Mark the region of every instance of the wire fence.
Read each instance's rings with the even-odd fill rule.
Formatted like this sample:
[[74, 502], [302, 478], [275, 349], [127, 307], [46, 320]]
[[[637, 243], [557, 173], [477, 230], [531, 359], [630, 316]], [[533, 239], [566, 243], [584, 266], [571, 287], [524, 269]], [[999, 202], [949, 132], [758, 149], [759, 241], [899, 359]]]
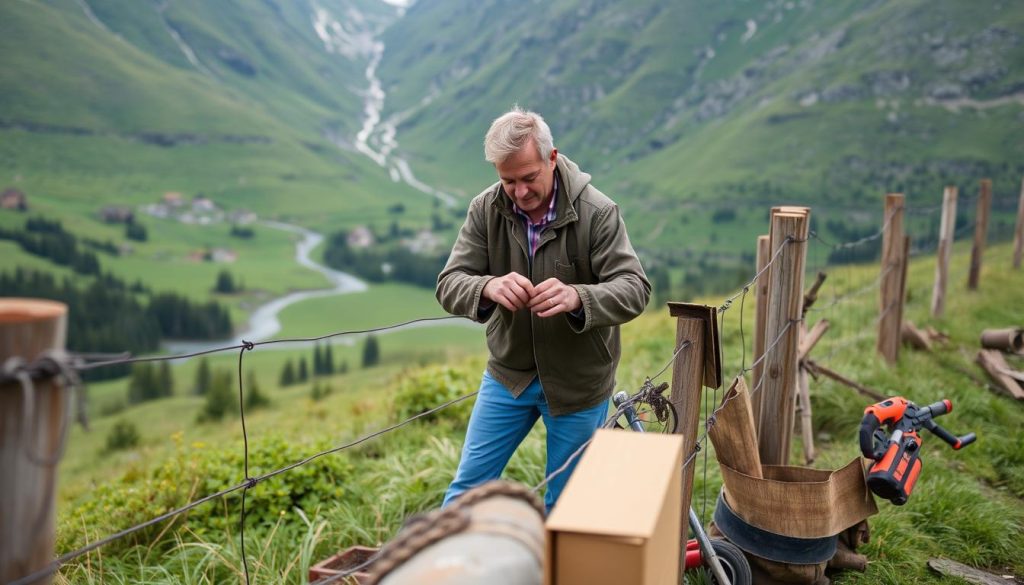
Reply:
[[[195, 500], [179, 508], [118, 532], [58, 557], [45, 567], [15, 581], [10, 585], [26, 585], [56, 572], [63, 565], [116, 540], [175, 517], [206, 503], [236, 492], [241, 492], [241, 509], [239, 523], [240, 550], [246, 584], [250, 582], [245, 544], [246, 492], [261, 482], [307, 464], [319, 458], [354, 447], [473, 397], [477, 392], [469, 393], [346, 443], [321, 451], [272, 471], [254, 477], [249, 474], [249, 448], [245, 417], [244, 388], [242, 372], [245, 353], [259, 347], [273, 344], [318, 342], [340, 336], [374, 333], [397, 329], [418, 323], [468, 319], [460, 316], [418, 318], [392, 325], [356, 330], [340, 331], [316, 337], [290, 338], [253, 342], [243, 340], [239, 343], [190, 353], [135, 357], [128, 354], [103, 354], [67, 353], [59, 356], [49, 355], [30, 364], [10, 364], [0, 372], [0, 383], [16, 381], [24, 386], [27, 380], [43, 378], [71, 370], [84, 371], [116, 365], [189, 359], [217, 353], [238, 351], [238, 392], [243, 444], [243, 481]], [[813, 230], [805, 240], [787, 237], [768, 261], [738, 291], [724, 299], [717, 307], [723, 327], [725, 313], [740, 299], [739, 329], [743, 353], [735, 377], [744, 376], [752, 371], [772, 354], [794, 325], [803, 322], [802, 318], [789, 320], [778, 335], [748, 367], [746, 363], [746, 342], [743, 324], [746, 297], [750, 290], [791, 245], [814, 239], [833, 250], [849, 250], [881, 238], [902, 207], [897, 207], [887, 216], [881, 230], [849, 242], [832, 243]], [[614, 425], [628, 407], [648, 399], [654, 384], [692, 343], [687, 340], [674, 349], [666, 364], [652, 376], [647, 377], [641, 391], [630, 397], [606, 419], [604, 426]], [[851, 291], [834, 292], [830, 304], [811, 308], [811, 312], [830, 310], [878, 288], [894, 266], [889, 265], [870, 284]], [[710, 414], [705, 410], [705, 426], [681, 468], [686, 469], [706, 447], [710, 431], [717, 422], [717, 416], [736, 395], [727, 396]], [[532, 488], [537, 492], [571, 467], [592, 441], [586, 441], [557, 469]], [[376, 559], [376, 555], [358, 565], [320, 583], [332, 583], [347, 577], [370, 565]], [[930, 206], [925, 208], [909, 208], [907, 213], [930, 214], [942, 206]], [[749, 394], [753, 398], [763, 388], [766, 377], [762, 376]], [[954, 233], [954, 239], [964, 234], [975, 222], [969, 222]], [[892, 308], [891, 304], [875, 319], [876, 324]], [[675, 408], [681, 406], [682, 399], [668, 402]], [[858, 342], [867, 336], [862, 335], [854, 340]], [[831, 356], [839, 349], [833, 348]]]

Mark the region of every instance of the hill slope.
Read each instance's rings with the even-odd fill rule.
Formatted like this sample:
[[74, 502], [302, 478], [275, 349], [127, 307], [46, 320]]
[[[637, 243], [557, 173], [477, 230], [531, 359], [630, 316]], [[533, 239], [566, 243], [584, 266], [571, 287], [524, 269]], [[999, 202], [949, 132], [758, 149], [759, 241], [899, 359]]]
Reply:
[[55, 0], [44, 2], [12, 2], [0, 6], [0, 80], [6, 88], [0, 97], [0, 128], [3, 178], [44, 202], [147, 201], [169, 190], [206, 194], [231, 207], [245, 206], [264, 214], [290, 216], [311, 225], [325, 225], [355, 208], [385, 217], [384, 206], [406, 199], [426, 210], [430, 203], [410, 189], [394, 183], [383, 170], [355, 150], [355, 136], [362, 124], [367, 65], [375, 51], [373, 37], [398, 15], [396, 9], [376, 0], [330, 0], [323, 2], [130, 2], [122, 0]]
[[[933, 257], [914, 258], [909, 270], [907, 317], [922, 326], [933, 325], [952, 338], [931, 352], [904, 351], [898, 365], [883, 366], [874, 351], [874, 329], [864, 327], [878, 315], [873, 282], [880, 268], [873, 264], [831, 270], [811, 319], [828, 318], [832, 328], [814, 351], [813, 359], [887, 395], [902, 395], [921, 404], [949, 397], [956, 409], [940, 422], [955, 433], [978, 432], [978, 443], [956, 452], [928, 434], [923, 437], [924, 470], [910, 502], [900, 508], [879, 501], [880, 514], [870, 519], [872, 541], [863, 550], [871, 561], [865, 574], [842, 574], [836, 583], [938, 583], [924, 565], [928, 558], [942, 556], [1006, 574], [1024, 575], [1024, 436], [1018, 430], [1024, 422], [1022, 405], [986, 389], [982, 373], [971, 362], [979, 329], [1012, 323], [1024, 272], [1009, 270], [1010, 246], [995, 246], [987, 252], [979, 291], [962, 290], [971, 252], [959, 243], [954, 252], [946, 318], [928, 318], [928, 296], [935, 266]], [[304, 583], [308, 565], [352, 544], [377, 545], [392, 537], [408, 516], [437, 506], [455, 467], [470, 405], [464, 403], [354, 449], [320, 459], [321, 470], [297, 469], [263, 483], [250, 494], [246, 537], [254, 583]], [[99, 417], [89, 435], [75, 426], [63, 464], [58, 538], [60, 553], [239, 481], [242, 447], [237, 420], [193, 424], [205, 400], [186, 391], [196, 360], [174, 370], [180, 382], [178, 396], [128, 408], [117, 416]], [[246, 415], [255, 473], [263, 472], [402, 420], [412, 414], [475, 390], [483, 364], [481, 356], [466, 361], [438, 356], [443, 365], [408, 369], [409, 359], [391, 358], [383, 368], [363, 369], [286, 388], [272, 383], [282, 361], [310, 351], [308, 347], [287, 352], [253, 352], [245, 359], [274, 406]], [[197, 508], [165, 534], [157, 526], [135, 543], [123, 540], [66, 567], [63, 575], [73, 582], [99, 579], [172, 583], [183, 573], [200, 583], [225, 581], [241, 567], [236, 535], [240, 499], [234, 496], [216, 505]], [[858, 455], [856, 430], [869, 399], [825, 378], [810, 382], [819, 468], [839, 468]], [[671, 361], [676, 325], [665, 311], [653, 310], [623, 327], [623, 361], [617, 374], [620, 388], [632, 391]], [[749, 350], [753, 308], [735, 303], [723, 319], [723, 370], [727, 378], [750, 363]], [[543, 479], [544, 432], [538, 427], [511, 462], [506, 477], [533, 486]], [[697, 459], [693, 506], [708, 519], [722, 479], [710, 448]], [[126, 420], [137, 420], [140, 444], [113, 452], [104, 449], [104, 439]], [[237, 369], [237, 358], [229, 353], [210, 357], [214, 369]], [[309, 398], [310, 385], [329, 384], [335, 391], [326, 398]], [[419, 340], [420, 349], [445, 347], [428, 334]], [[328, 481], [335, 465], [349, 469], [342, 481]], [[868, 293], [834, 299], [867, 286]], [[793, 441], [793, 461], [799, 460], [797, 439]], [[713, 401], [722, 395], [705, 390]], [[717, 305], [721, 296], [704, 301]]]
[[1023, 169], [1024, 145], [1012, 131], [1024, 121], [1024, 5], [995, 0], [967, 3], [946, 0], [751, 2], [616, 2], [581, 0], [528, 9], [496, 0], [420, 1], [385, 33], [386, 50], [380, 71], [402, 145], [424, 175], [450, 189], [472, 194], [493, 179], [487, 165], [481, 162], [480, 142], [490, 120], [516, 102], [546, 114], [562, 150], [594, 173], [597, 181], [622, 202], [639, 228], [660, 233], [646, 244], [664, 249], [683, 241], [699, 250], [714, 242], [681, 226], [688, 218], [705, 219], [713, 208], [788, 201], [833, 206], [881, 208], [877, 198], [886, 191], [906, 191], [911, 203], [935, 203], [944, 184], [952, 183], [971, 193], [977, 176], [993, 177], [998, 197], [1015, 195]]

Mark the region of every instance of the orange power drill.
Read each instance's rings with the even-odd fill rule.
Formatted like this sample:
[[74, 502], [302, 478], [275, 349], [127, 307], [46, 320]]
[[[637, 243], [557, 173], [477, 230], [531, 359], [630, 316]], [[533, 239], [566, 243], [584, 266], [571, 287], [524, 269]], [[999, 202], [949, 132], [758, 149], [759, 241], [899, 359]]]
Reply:
[[[953, 410], [951, 400], [945, 399], [925, 407], [920, 407], [902, 397], [893, 397], [866, 408], [860, 427], [859, 436], [861, 451], [864, 456], [875, 461], [868, 473], [867, 484], [873, 493], [898, 505], [906, 503], [918, 478], [922, 465], [919, 452], [922, 441], [917, 431], [923, 428], [941, 438], [955, 449], [959, 449], [974, 442], [977, 436], [972, 432], [960, 437], [955, 436], [932, 420]], [[888, 427], [888, 432], [882, 429], [883, 424]]]

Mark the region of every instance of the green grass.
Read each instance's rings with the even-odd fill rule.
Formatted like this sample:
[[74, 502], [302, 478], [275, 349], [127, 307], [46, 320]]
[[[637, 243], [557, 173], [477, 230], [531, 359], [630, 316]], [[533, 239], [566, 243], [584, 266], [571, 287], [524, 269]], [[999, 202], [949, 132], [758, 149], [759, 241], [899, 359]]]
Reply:
[[324, 334], [339, 330], [361, 330], [421, 318], [446, 316], [434, 296], [433, 291], [424, 288], [397, 284], [372, 285], [367, 291], [309, 300], [286, 308], [280, 315], [284, 325], [279, 337], [306, 337]]
[[[921, 326], [933, 325], [953, 339], [928, 354], [904, 349], [899, 363], [888, 367], [874, 353], [875, 290], [830, 307], [833, 296], [864, 287], [877, 277], [877, 265], [833, 267], [810, 321], [828, 317], [833, 327], [814, 353], [817, 360], [885, 394], [902, 395], [921, 404], [950, 397], [956, 409], [940, 422], [955, 433], [978, 432], [978, 443], [955, 452], [933, 437], [924, 435], [925, 472], [909, 503], [900, 508], [880, 501], [879, 514], [871, 519], [872, 541], [862, 549], [872, 562], [865, 574], [841, 574], [836, 582], [860, 584], [946, 582], [927, 572], [925, 560], [939, 555], [1004, 574], [1023, 572], [1024, 443], [1017, 440], [1024, 416], [1019, 404], [990, 392], [957, 369], [983, 376], [971, 362], [981, 328], [1015, 324], [1017, 293], [1024, 284], [1024, 272], [1009, 270], [1010, 246], [1000, 244], [987, 250], [979, 292], [967, 292], [964, 287], [969, 250], [962, 244], [954, 252], [946, 317], [934, 320], [927, 315], [935, 259], [921, 256], [910, 263], [906, 317]], [[350, 456], [358, 472], [345, 497], [314, 510], [284, 512], [279, 524], [248, 533], [250, 569], [257, 583], [302, 582], [305, 566], [350, 544], [377, 544], [387, 541], [408, 514], [436, 506], [456, 464], [464, 420], [441, 416], [432, 424], [416, 424], [356, 449]], [[200, 399], [178, 396], [98, 419], [91, 433], [75, 430], [62, 469], [61, 518], [89, 498], [89, 485], [127, 470], [129, 477], [138, 477], [177, 449], [240, 449], [238, 419], [200, 426], [191, 424]], [[280, 363], [299, 353], [256, 350], [245, 357], [246, 368], [254, 368], [274, 402], [271, 408], [247, 416], [250, 442], [277, 435], [298, 443], [329, 437], [335, 444], [388, 423], [400, 385], [436, 385], [432, 367], [421, 371], [406, 357], [395, 361], [386, 335], [382, 338], [386, 365], [333, 378], [335, 393], [320, 403], [309, 400], [308, 385], [277, 390], [272, 383]], [[211, 582], [240, 570], [237, 538], [226, 535], [189, 533], [185, 526], [163, 540], [159, 561], [144, 548], [89, 555], [88, 562], [67, 566], [59, 582], [90, 582], [140, 579], [158, 583]], [[868, 399], [825, 379], [811, 383], [819, 468], [839, 467], [857, 455], [856, 428]], [[674, 341], [674, 324], [662, 307], [653, 309], [623, 328], [624, 357], [618, 375], [620, 388], [633, 390], [668, 363]], [[741, 366], [739, 321], [742, 317], [749, 347], [754, 306], [737, 302], [723, 317], [724, 371], [728, 377]], [[137, 450], [110, 455], [100, 454], [104, 431], [121, 418], [142, 421], [143, 443]], [[540, 480], [543, 457], [543, 431], [533, 433], [510, 466], [508, 476], [531, 485]], [[705, 469], [703, 455], [697, 459], [693, 505], [707, 515], [722, 481], [710, 449]], [[466, 361], [453, 355], [443, 359], [467, 384], [454, 392], [471, 389], [483, 365], [480, 356]], [[194, 364], [194, 359], [175, 369], [180, 394]], [[430, 328], [397, 335], [425, 334], [414, 342], [423, 347], [436, 337]], [[216, 367], [237, 367], [234, 356], [217, 357]], [[794, 440], [792, 460], [800, 460], [799, 440]], [[93, 539], [104, 532], [94, 527]], [[703, 301], [718, 304], [721, 297]]]

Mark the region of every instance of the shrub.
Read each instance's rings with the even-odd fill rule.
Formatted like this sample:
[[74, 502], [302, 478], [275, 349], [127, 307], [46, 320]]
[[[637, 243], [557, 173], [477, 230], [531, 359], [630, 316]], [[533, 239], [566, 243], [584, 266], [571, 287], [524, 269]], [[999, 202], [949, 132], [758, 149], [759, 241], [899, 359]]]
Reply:
[[126, 420], [120, 420], [114, 424], [106, 438], [106, 451], [110, 452], [120, 450], [129, 449], [137, 446], [140, 438], [138, 430], [135, 424]]
[[[475, 373], [471, 375], [467, 369], [458, 369], [447, 366], [439, 366], [424, 369], [402, 379], [399, 384], [399, 388], [394, 399], [394, 410], [399, 419], [405, 419], [436, 407], [446, 402], [475, 391], [479, 384], [479, 378]], [[472, 400], [466, 400], [428, 417], [435, 420], [441, 419], [463, 424], [467, 421], [472, 407]]]
[[[98, 534], [109, 534], [145, 521], [207, 495], [243, 483], [243, 452], [240, 444], [211, 450], [201, 443], [195, 443], [188, 448], [181, 445], [181, 434], [173, 438], [178, 444], [176, 452], [159, 466], [145, 470], [131, 470], [121, 477], [101, 484], [71, 504], [68, 513], [61, 515], [57, 535], [57, 550], [64, 552], [83, 545]], [[297, 508], [310, 513], [323, 504], [341, 498], [346, 492], [341, 486], [348, 484], [353, 476], [353, 468], [346, 455], [332, 454], [259, 483], [246, 493], [246, 526], [260, 531], [274, 524], [284, 512]], [[198, 506], [186, 514], [179, 516], [173, 530], [167, 530], [158, 544], [151, 541], [167, 527], [166, 523], [157, 524], [110, 544], [105, 550], [113, 553], [140, 544], [159, 546], [173, 546], [175, 532], [189, 530], [200, 536], [235, 533], [240, 516], [241, 490], [213, 502]], [[331, 446], [327, 441], [300, 443], [272, 435], [250, 444], [249, 473], [254, 477], [285, 466]]]

